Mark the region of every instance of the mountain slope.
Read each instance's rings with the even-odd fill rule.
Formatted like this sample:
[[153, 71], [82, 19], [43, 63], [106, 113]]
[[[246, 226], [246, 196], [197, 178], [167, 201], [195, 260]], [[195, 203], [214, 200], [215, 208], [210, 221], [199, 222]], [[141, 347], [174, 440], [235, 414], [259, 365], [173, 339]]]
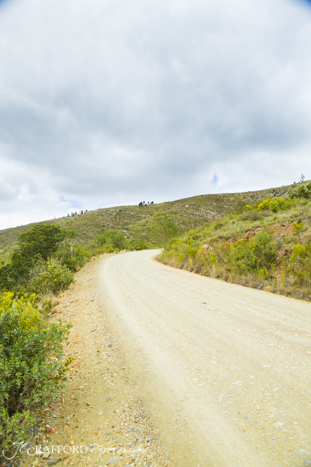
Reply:
[[[294, 185], [241, 193], [214, 194], [197, 196], [168, 202], [143, 206], [122, 206], [100, 209], [73, 216], [43, 221], [38, 224], [56, 223], [64, 228], [76, 230], [79, 240], [84, 244], [88, 244], [98, 235], [108, 230], [124, 230], [129, 238], [139, 238], [142, 233], [146, 233], [145, 240], [152, 242], [153, 238], [150, 227], [153, 214], [159, 210], [166, 211], [178, 225], [182, 233], [200, 226], [208, 222], [220, 219], [231, 211], [250, 203], [263, 200], [269, 196], [273, 197], [286, 196]], [[17, 238], [20, 234], [33, 228], [38, 222], [0, 231], [0, 252], [1, 256], [7, 256], [16, 245]]]

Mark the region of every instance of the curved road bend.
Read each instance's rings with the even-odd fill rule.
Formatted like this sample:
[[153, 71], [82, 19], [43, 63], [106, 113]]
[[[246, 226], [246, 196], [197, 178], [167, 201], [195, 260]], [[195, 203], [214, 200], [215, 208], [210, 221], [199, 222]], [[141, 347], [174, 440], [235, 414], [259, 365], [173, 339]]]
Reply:
[[258, 466], [276, 467], [295, 466], [311, 465], [311, 374], [310, 370], [311, 352], [311, 304], [304, 302], [208, 278], [162, 265], [154, 259], [158, 250], [113, 255], [103, 260], [99, 270], [99, 293], [107, 311], [108, 319], [114, 323], [132, 367], [139, 376], [142, 389], [149, 393], [165, 442], [175, 450], [176, 467], [211, 466], [215, 467]]

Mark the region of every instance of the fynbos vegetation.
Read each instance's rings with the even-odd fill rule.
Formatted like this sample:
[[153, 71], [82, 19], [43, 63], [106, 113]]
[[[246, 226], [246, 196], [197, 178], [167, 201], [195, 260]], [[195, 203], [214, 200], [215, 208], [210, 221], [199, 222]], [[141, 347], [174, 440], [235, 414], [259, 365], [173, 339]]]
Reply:
[[301, 196], [311, 185], [301, 185], [290, 193], [290, 198], [268, 198], [261, 202], [253, 205], [246, 205], [238, 212], [232, 213], [218, 221], [188, 232], [180, 238], [171, 241], [160, 256], [160, 260], [166, 264], [208, 276], [293, 297], [311, 300], [310, 288], [311, 284], [311, 201], [308, 196]]
[[30, 435], [29, 429], [36, 421], [33, 415], [36, 409], [41, 409], [51, 401], [56, 395], [66, 379], [65, 372], [70, 361], [64, 357], [63, 344], [67, 339], [70, 326], [63, 326], [61, 322], [48, 324], [39, 311], [37, 305], [38, 299], [37, 295], [25, 296], [19, 299], [13, 297], [13, 293], [7, 292], [0, 299], [0, 372], [1, 376], [0, 383], [0, 447], [9, 449], [14, 445], [11, 443], [28, 439]]
[[34, 228], [18, 237], [18, 244], [11, 256], [0, 268], [0, 324], [0, 447], [11, 448], [13, 442], [27, 439], [30, 435], [30, 427], [35, 423], [34, 412], [50, 402], [66, 380], [65, 371], [70, 362], [64, 356], [63, 346], [66, 342], [70, 326], [65, 326], [61, 323], [48, 323], [46, 316], [52, 305], [51, 297], [71, 284], [74, 279], [73, 272], [85, 262], [90, 255], [74, 243], [75, 232], [65, 230], [56, 225], [38, 225]]

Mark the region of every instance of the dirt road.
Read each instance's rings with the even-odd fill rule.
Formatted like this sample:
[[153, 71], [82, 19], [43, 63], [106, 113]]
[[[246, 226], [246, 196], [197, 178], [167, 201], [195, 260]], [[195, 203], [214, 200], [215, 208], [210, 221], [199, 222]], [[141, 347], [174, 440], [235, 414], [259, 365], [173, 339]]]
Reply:
[[310, 371], [311, 351], [311, 304], [207, 278], [165, 266], [153, 260], [158, 251], [143, 251], [111, 256], [103, 260], [98, 269], [98, 297], [103, 303], [107, 317], [121, 342], [133, 375], [148, 401], [174, 465], [191, 467], [196, 466], [230, 467], [241, 466], [262, 466], [275, 467], [311, 465], [311, 375]]
[[158, 435], [159, 431], [134, 375], [129, 369], [122, 347], [116, 337], [113, 324], [109, 325], [106, 308], [103, 304], [97, 290], [97, 272], [104, 258], [98, 257], [85, 265], [75, 276], [75, 282], [63, 293], [58, 296], [59, 302], [48, 319], [56, 322], [60, 317], [67, 323], [73, 323], [68, 344], [65, 349], [66, 355], [72, 359], [65, 386], [58, 396], [47, 406], [34, 415], [36, 422], [31, 431], [32, 437], [26, 447], [21, 449], [22, 455], [17, 455], [15, 449], [5, 458], [0, 455], [0, 467], [47, 467], [51, 466], [64, 467], [103, 467], [107, 465], [112, 467], [139, 466], [166, 467], [179, 464], [172, 464], [165, 448]]

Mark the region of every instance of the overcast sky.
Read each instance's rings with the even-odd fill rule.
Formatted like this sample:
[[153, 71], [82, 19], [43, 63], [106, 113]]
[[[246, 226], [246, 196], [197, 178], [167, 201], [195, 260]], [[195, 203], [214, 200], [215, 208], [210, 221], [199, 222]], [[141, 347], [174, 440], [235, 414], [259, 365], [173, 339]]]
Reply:
[[125, 204], [136, 204], [141, 200], [158, 202], [207, 193], [241, 191], [284, 185], [298, 181], [301, 173], [311, 179], [311, 2], [298, 0], [145, 0], [0, 0], [0, 229], [65, 215], [69, 212]]

